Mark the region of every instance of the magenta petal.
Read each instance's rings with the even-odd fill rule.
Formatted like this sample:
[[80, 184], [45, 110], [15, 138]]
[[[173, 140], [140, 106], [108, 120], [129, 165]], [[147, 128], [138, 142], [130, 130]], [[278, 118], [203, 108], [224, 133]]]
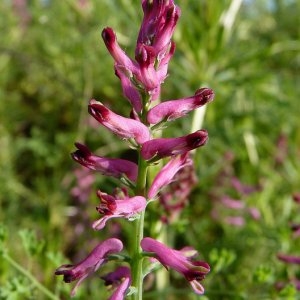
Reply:
[[129, 139], [131, 138], [135, 139], [138, 144], [142, 144], [150, 139], [150, 133], [148, 128], [142, 123], [138, 121], [128, 118], [123, 117], [114, 113], [107, 108], [99, 102], [95, 100], [91, 100], [89, 106], [89, 113], [101, 124], [120, 137], [125, 139]]
[[195, 255], [195, 251], [189, 248], [188, 253], [186, 247], [181, 251], [175, 250], [168, 247], [152, 238], [147, 237], [141, 240], [141, 244], [142, 250], [148, 252], [153, 252], [155, 257], [163, 266], [167, 268], [171, 268], [180, 273], [189, 281], [196, 293], [203, 293], [204, 289], [200, 283], [205, 277], [205, 276], [210, 270], [210, 266], [206, 262], [200, 261], [193, 261], [192, 259]]
[[108, 255], [114, 253], [118, 253], [123, 249], [123, 245], [121, 241], [115, 238], [110, 238], [98, 244], [85, 259], [81, 261], [75, 265], [63, 265], [55, 271], [55, 275], [64, 275], [64, 281], [67, 283], [78, 280], [78, 281], [72, 291], [71, 295], [74, 296], [76, 289], [85, 278], [92, 273], [98, 270], [99, 267], [105, 263]]
[[114, 32], [111, 28], [108, 27], [102, 30], [102, 37], [108, 50], [114, 59], [116, 64], [123, 67], [125, 69], [129, 72], [133, 74], [137, 74], [139, 73], [139, 69], [136, 63], [126, 55], [124, 51], [122, 50], [117, 42], [116, 36]]
[[207, 88], [202, 88], [196, 92], [194, 96], [187, 98], [175, 100], [166, 101], [159, 104], [154, 107], [148, 112], [147, 119], [150, 124], [156, 124], [162, 121], [170, 121], [181, 117], [193, 110], [213, 100], [214, 94], [212, 90]]
[[171, 183], [176, 173], [181, 169], [186, 166], [191, 164], [191, 160], [187, 158], [187, 153], [186, 153], [179, 156], [173, 157], [162, 169], [156, 176], [153, 181], [151, 187], [149, 188], [148, 197], [150, 199], [154, 197], [159, 191], [161, 188]]
[[146, 160], [155, 159], [159, 159], [164, 157], [186, 153], [187, 152], [204, 145], [208, 139], [208, 134], [206, 130], [199, 130], [191, 134], [185, 136], [174, 138], [165, 138], [153, 139], [146, 142], [142, 145], [141, 153], [142, 157]]
[[84, 145], [79, 143], [74, 143], [78, 150], [77, 150], [71, 154], [72, 158], [77, 162], [86, 167], [92, 170], [96, 170], [104, 175], [119, 178], [125, 175], [132, 181], [136, 181], [137, 175], [137, 165], [133, 162], [121, 159], [100, 157], [92, 154], [88, 148]]
[[300, 264], [300, 257], [298, 256], [288, 255], [280, 253], [278, 255], [277, 253], [277, 258], [282, 261], [287, 263], [294, 264]]
[[100, 200], [100, 205], [96, 208], [99, 213], [103, 215], [103, 217], [93, 223], [93, 228], [97, 230], [101, 230], [109, 219], [114, 218], [121, 217], [129, 219], [135, 215], [141, 212], [145, 209], [147, 203], [145, 198], [141, 196], [135, 196], [130, 198], [128, 197], [124, 199], [118, 199], [112, 196], [102, 192], [98, 190], [97, 195]]
[[133, 85], [130, 79], [125, 73], [124, 75], [124, 71], [120, 66], [116, 65], [115, 66], [115, 71], [116, 75], [120, 78], [121, 83], [124, 96], [128, 99], [135, 111], [139, 113], [142, 109], [142, 104], [140, 95], [136, 88]]

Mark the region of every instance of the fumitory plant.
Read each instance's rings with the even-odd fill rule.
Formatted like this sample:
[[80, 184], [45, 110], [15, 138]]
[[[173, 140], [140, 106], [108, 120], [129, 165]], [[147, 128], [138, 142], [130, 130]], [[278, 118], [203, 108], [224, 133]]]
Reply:
[[[74, 160], [89, 169], [97, 171], [106, 176], [118, 178], [121, 187], [109, 194], [99, 190], [95, 193], [99, 199], [99, 204], [96, 209], [101, 217], [92, 224], [94, 230], [103, 230], [108, 222], [113, 222], [113, 218], [124, 218], [132, 223], [133, 243], [126, 246], [126, 255], [122, 252], [125, 247], [120, 239], [113, 237], [100, 242], [85, 259], [74, 265], [61, 265], [54, 274], [63, 276], [65, 282], [77, 281], [70, 295], [75, 294], [77, 288], [85, 278], [112, 260], [119, 261], [120, 266], [108, 274], [101, 275], [106, 285], [113, 286], [114, 292], [109, 299], [124, 299], [127, 295], [134, 299], [143, 299], [143, 280], [148, 274], [157, 270], [159, 263], [167, 269], [173, 269], [183, 275], [197, 294], [204, 294], [204, 289], [201, 282], [210, 270], [208, 263], [195, 259], [197, 251], [191, 247], [180, 249], [174, 249], [157, 240], [157, 237], [144, 236], [144, 220], [154, 211], [150, 208], [153, 202], [160, 202], [160, 212], [164, 212], [165, 219], [172, 215], [172, 210], [178, 212], [186, 203], [186, 199], [194, 183], [191, 151], [205, 144], [208, 138], [208, 131], [200, 129], [184, 136], [163, 138], [163, 130], [172, 121], [181, 117], [213, 100], [214, 92], [208, 88], [200, 88], [194, 95], [176, 100], [160, 101], [161, 86], [168, 74], [168, 64], [175, 51], [175, 44], [171, 39], [180, 15], [180, 10], [173, 0], [141, 0], [144, 15], [135, 48], [135, 59], [130, 58], [118, 44], [116, 35], [112, 28], [106, 27], [102, 32], [102, 37], [107, 48], [114, 60], [115, 74], [120, 80], [124, 96], [130, 102], [132, 109], [128, 117], [117, 114], [97, 100], [91, 99], [88, 106], [88, 113], [98, 121], [100, 125], [127, 142], [131, 148], [136, 150], [138, 158], [136, 163], [125, 159], [103, 157], [93, 154], [87, 146], [79, 142], [75, 143], [77, 150], [71, 155]], [[174, 198], [178, 200], [177, 204], [171, 203]], [[157, 222], [167, 221], [162, 218], [158, 218]], [[171, 183], [173, 187], [168, 190]]]

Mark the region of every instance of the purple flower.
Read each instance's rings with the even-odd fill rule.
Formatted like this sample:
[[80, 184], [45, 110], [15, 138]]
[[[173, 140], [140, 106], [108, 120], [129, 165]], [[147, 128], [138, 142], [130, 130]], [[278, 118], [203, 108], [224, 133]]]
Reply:
[[144, 210], [146, 206], [146, 199], [141, 196], [137, 196], [130, 198], [127, 196], [123, 199], [119, 199], [114, 196], [103, 193], [98, 189], [97, 195], [100, 200], [100, 205], [96, 208], [99, 213], [104, 215], [103, 217], [93, 223], [93, 228], [97, 230], [104, 228], [107, 221], [112, 218], [116, 218], [123, 217], [129, 219], [133, 217]]
[[164, 210], [166, 215], [162, 217], [162, 221], [167, 223], [171, 223], [177, 220], [182, 210], [188, 202], [188, 198], [193, 188], [197, 184], [197, 179], [194, 168], [193, 164], [187, 164], [177, 172], [174, 177], [172, 182], [160, 192], [159, 197], [159, 201]]
[[131, 284], [131, 278], [130, 269], [127, 267], [122, 266], [117, 268], [114, 272], [109, 273], [101, 277], [105, 282], [106, 287], [107, 286], [111, 286], [114, 288], [116, 288], [109, 300], [122, 300], [126, 297], [126, 293]]
[[100, 124], [104, 126], [117, 135], [122, 138], [127, 139], [133, 138], [138, 144], [142, 144], [150, 139], [150, 133], [148, 128], [142, 123], [138, 121], [131, 119], [123, 117], [114, 113], [107, 108], [99, 102], [95, 100], [91, 100], [89, 106], [89, 112]]
[[231, 197], [225, 195], [221, 197], [220, 202], [222, 204], [226, 207], [230, 208], [231, 209], [237, 210], [241, 210], [245, 208], [245, 203], [239, 200], [231, 198]]
[[117, 41], [116, 35], [112, 29], [108, 27], [102, 30], [102, 37], [107, 48], [111, 55], [114, 59], [116, 65], [121, 67], [129, 73], [130, 77], [132, 77], [134, 73], [136, 76], [139, 72], [139, 67], [136, 62], [135, 62], [125, 54], [125, 53], [120, 47]]
[[277, 258], [282, 261], [287, 263], [294, 264], [300, 264], [300, 257], [298, 256], [287, 255], [285, 254], [279, 253], [278, 255], [277, 253]]
[[153, 252], [155, 256], [154, 257], [166, 268], [171, 268], [182, 274], [190, 283], [194, 291], [198, 294], [204, 294], [204, 289], [200, 282], [204, 279], [206, 274], [210, 271], [210, 266], [206, 262], [200, 261], [193, 261], [192, 258], [197, 255], [197, 251], [190, 247], [186, 247], [179, 251], [169, 248], [163, 244], [149, 237], [145, 237], [141, 242], [141, 246], [144, 251], [149, 252]]
[[300, 280], [296, 278], [292, 278], [287, 282], [276, 282], [276, 285], [275, 285], [277, 289], [281, 290], [287, 286], [288, 284], [292, 284], [299, 292], [300, 290]]
[[202, 88], [197, 90], [194, 96], [182, 99], [166, 101], [157, 105], [150, 110], [147, 115], [147, 121], [151, 124], [156, 124], [162, 121], [169, 121], [174, 120], [183, 116], [193, 110], [213, 100], [214, 96], [214, 92], [210, 89], [206, 88]]
[[137, 90], [134, 86], [133, 84], [126, 74], [126, 71], [123, 70], [121, 66], [115, 65], [115, 73], [119, 78], [121, 82], [121, 84], [124, 96], [128, 99], [130, 103], [136, 112], [140, 113], [142, 109], [142, 103], [140, 95]]
[[171, 159], [161, 170], [156, 176], [153, 181], [148, 193], [148, 198], [152, 198], [156, 196], [156, 195], [160, 190], [160, 189], [169, 184], [173, 181], [175, 174], [181, 169], [188, 165], [191, 165], [192, 163], [191, 159], [188, 159], [187, 153], [181, 155], [173, 157]]
[[165, 138], [153, 139], [146, 142], [142, 145], [141, 153], [142, 157], [146, 160], [155, 160], [169, 156], [175, 155], [182, 154], [204, 145], [208, 139], [208, 134], [206, 130], [199, 130], [191, 134], [185, 136], [174, 138]]
[[74, 173], [76, 177], [77, 185], [71, 189], [71, 195], [76, 199], [80, 201], [78, 202], [84, 203], [88, 200], [92, 190], [92, 186], [95, 181], [95, 177], [91, 170], [84, 168], [80, 166], [76, 169], [75, 169]]
[[110, 238], [97, 245], [87, 257], [76, 265], [66, 264], [61, 266], [55, 271], [55, 275], [64, 275], [63, 281], [67, 283], [78, 280], [78, 281], [74, 287], [71, 292], [71, 296], [74, 296], [77, 288], [81, 283], [84, 279], [92, 273], [98, 270], [100, 266], [106, 263], [108, 255], [114, 253], [118, 253], [123, 249], [123, 245], [121, 241], [115, 238]]
[[239, 227], [241, 227], [245, 225], [245, 221], [244, 217], [240, 216], [229, 216], [225, 217], [224, 221], [228, 224]]
[[104, 175], [111, 176], [119, 178], [125, 175], [132, 181], [136, 181], [137, 175], [137, 165], [133, 162], [122, 159], [111, 158], [107, 158], [98, 156], [92, 154], [88, 148], [84, 145], [79, 143], [74, 143], [78, 150], [77, 150], [71, 154], [72, 158], [77, 162], [86, 167], [92, 170], [98, 171]]

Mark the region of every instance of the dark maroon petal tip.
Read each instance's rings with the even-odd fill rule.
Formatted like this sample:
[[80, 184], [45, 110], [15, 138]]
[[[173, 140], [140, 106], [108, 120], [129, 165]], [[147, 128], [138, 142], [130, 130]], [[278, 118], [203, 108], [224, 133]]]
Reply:
[[195, 97], [197, 97], [202, 104], [205, 104], [211, 102], [214, 98], [215, 95], [213, 90], [208, 88], [199, 88], [195, 93]]
[[116, 36], [114, 32], [111, 27], [107, 27], [103, 29], [102, 33], [102, 37], [105, 43], [108, 47], [113, 43], [116, 41]]
[[200, 130], [196, 132], [187, 136], [187, 143], [191, 148], [195, 148], [199, 147], [203, 145], [207, 142], [208, 138], [208, 134], [206, 130]]
[[109, 110], [104, 106], [98, 103], [92, 103], [94, 104], [89, 104], [88, 109], [89, 114], [93, 116], [96, 120], [100, 122], [105, 121], [108, 119], [109, 114]]

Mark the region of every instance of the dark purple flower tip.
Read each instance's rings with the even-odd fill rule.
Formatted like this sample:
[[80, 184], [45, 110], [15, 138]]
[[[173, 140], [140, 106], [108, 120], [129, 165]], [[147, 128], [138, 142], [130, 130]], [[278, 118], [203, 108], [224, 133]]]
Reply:
[[212, 101], [213, 100], [215, 95], [213, 90], [208, 88], [200, 88], [195, 92], [195, 96], [197, 100], [197, 102], [201, 105], [203, 105]]
[[208, 132], [205, 130], [199, 130], [194, 133], [190, 134], [186, 136], [187, 138], [187, 146], [190, 147], [192, 148], [190, 149], [194, 149], [204, 145], [207, 142], [208, 138]]
[[93, 161], [89, 160], [92, 155], [91, 151], [84, 145], [78, 142], [76, 142], [75, 145], [78, 150], [74, 151], [76, 152], [71, 153], [71, 157], [77, 162], [84, 166], [93, 165]]
[[93, 101], [88, 106], [88, 110], [89, 114], [95, 118], [99, 123], [101, 123], [108, 120], [109, 113], [109, 109], [107, 108], [99, 102]]
[[106, 28], [104, 28], [102, 32], [102, 37], [104, 41], [104, 42], [108, 49], [112, 49], [112, 44], [116, 43], [116, 36], [112, 28], [108, 27]]
[[293, 194], [293, 199], [296, 203], [300, 204], [300, 193], [297, 193]]

